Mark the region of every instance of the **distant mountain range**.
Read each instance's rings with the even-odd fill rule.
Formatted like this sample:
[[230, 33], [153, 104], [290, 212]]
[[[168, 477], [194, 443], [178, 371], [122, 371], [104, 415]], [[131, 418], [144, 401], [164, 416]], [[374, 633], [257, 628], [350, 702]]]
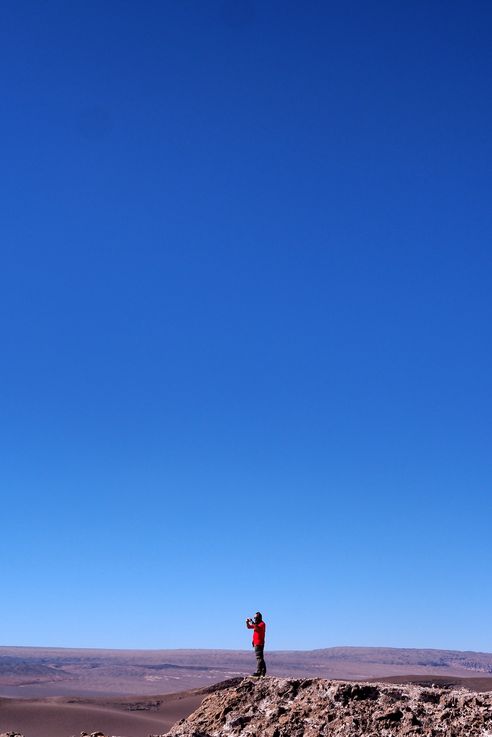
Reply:
[[[254, 653], [247, 651], [215, 650], [118, 650], [0, 647], [0, 696], [20, 698], [55, 696], [92, 696], [169, 693], [198, 688], [251, 672], [255, 667]], [[426, 649], [337, 647], [307, 651], [269, 651], [266, 656], [269, 674], [286, 677], [316, 677], [360, 680], [411, 675], [420, 676], [490, 677], [492, 673], [492, 654], [487, 653]]]

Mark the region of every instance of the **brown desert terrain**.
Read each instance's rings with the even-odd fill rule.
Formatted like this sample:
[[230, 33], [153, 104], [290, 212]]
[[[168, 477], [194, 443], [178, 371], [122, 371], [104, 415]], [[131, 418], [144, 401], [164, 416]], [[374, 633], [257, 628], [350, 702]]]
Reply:
[[[56, 696], [88, 697], [167, 694], [202, 688], [234, 677], [248, 675], [255, 667], [254, 654], [250, 651], [214, 650], [104, 650], [49, 648], [0, 647], [0, 697], [37, 698]], [[463, 678], [492, 676], [492, 654], [484, 653], [423, 649], [338, 647], [308, 651], [270, 651], [266, 654], [269, 675], [284, 677], [317, 677], [346, 680], [363, 680], [392, 677], [411, 674], [418, 677], [446, 676]]]
[[200, 704], [204, 697], [204, 693], [185, 693], [146, 699], [111, 700], [105, 699], [79, 700], [65, 697], [34, 700], [0, 699], [0, 733], [13, 731], [22, 733], [26, 737], [68, 737], [79, 734], [83, 731], [88, 732], [102, 731], [107, 735], [120, 735], [126, 737], [146, 737], [150, 734], [161, 734], [169, 730], [174, 723], [193, 712]]
[[[254, 666], [254, 654], [248, 651], [190, 650], [128, 651], [55, 649], [51, 648], [4, 648], [0, 649], [0, 718], [0, 732], [18, 731], [28, 737], [64, 737], [98, 731], [122, 737], [145, 737], [164, 734], [177, 721], [187, 716], [197, 708], [208, 693], [220, 691], [227, 685], [238, 685]], [[492, 690], [492, 654], [454, 651], [377, 648], [342, 648], [309, 651], [268, 652], [269, 675], [274, 677], [374, 682], [392, 684], [412, 684], [420, 687], [463, 688], [483, 692]]]

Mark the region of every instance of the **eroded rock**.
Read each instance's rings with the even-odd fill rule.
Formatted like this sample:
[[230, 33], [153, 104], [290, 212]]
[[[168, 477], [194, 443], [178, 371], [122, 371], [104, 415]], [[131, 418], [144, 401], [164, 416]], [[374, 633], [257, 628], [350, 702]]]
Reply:
[[467, 691], [423, 687], [415, 685], [393, 686], [386, 684], [350, 683], [319, 679], [284, 679], [267, 677], [263, 679], [246, 678], [237, 685], [207, 696], [197, 710], [186, 719], [180, 721], [167, 733], [167, 737], [413, 737], [419, 735], [427, 737], [492, 737], [492, 694], [474, 694]]

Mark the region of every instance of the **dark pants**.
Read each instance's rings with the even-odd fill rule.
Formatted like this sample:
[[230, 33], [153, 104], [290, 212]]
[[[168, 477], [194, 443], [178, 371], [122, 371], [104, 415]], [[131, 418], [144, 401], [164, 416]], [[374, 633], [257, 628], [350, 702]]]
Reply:
[[266, 665], [264, 659], [264, 645], [258, 645], [254, 646], [257, 663], [257, 668], [256, 675], [266, 676]]

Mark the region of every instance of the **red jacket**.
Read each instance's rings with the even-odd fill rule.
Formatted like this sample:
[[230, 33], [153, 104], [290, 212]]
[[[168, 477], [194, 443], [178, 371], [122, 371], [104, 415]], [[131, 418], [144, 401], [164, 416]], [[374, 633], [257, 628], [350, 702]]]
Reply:
[[247, 625], [248, 629], [254, 629], [253, 636], [253, 646], [260, 645], [264, 645], [265, 641], [265, 635], [266, 627], [265, 622], [262, 621], [257, 624], [250, 624], [248, 621]]

